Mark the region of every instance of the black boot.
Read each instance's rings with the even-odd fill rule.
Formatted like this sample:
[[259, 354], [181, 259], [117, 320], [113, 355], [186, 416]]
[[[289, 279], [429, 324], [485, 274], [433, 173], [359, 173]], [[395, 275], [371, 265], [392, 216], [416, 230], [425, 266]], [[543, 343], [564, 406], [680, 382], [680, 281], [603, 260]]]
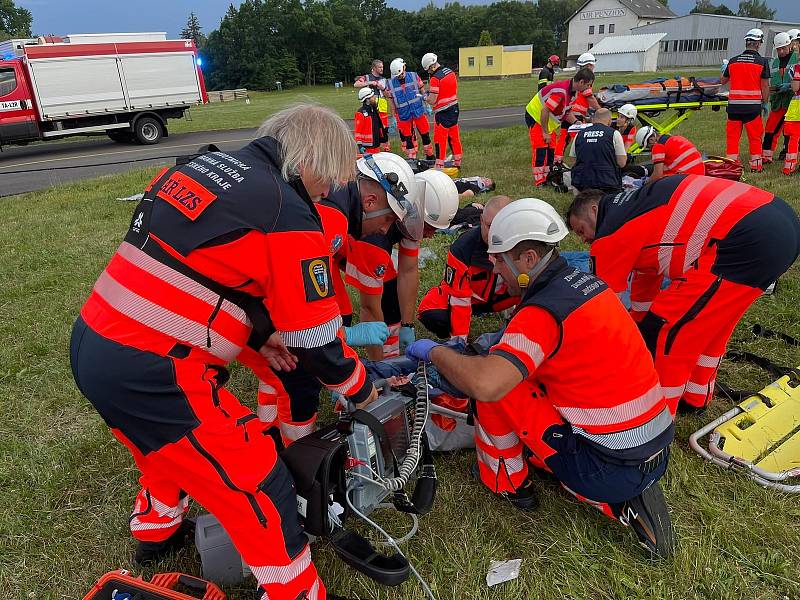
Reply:
[[160, 542], [139, 542], [134, 557], [134, 562], [138, 565], [143, 567], [150, 565], [159, 561], [166, 556], [186, 546], [188, 540], [194, 541], [195, 523], [192, 519], [184, 519], [181, 523], [176, 531], [167, 539]]
[[[518, 488], [513, 492], [503, 492], [495, 494], [509, 501], [514, 506], [523, 511], [531, 511], [536, 510], [539, 506], [539, 499], [531, 478], [528, 476]], [[478, 464], [474, 462], [471, 468], [471, 474], [480, 484], [481, 482]]]
[[638, 496], [626, 502], [612, 506], [613, 513], [623, 525], [632, 527], [642, 547], [646, 549], [652, 558], [666, 559], [672, 554], [675, 544], [674, 534], [668, 509], [659, 482], [655, 482]]

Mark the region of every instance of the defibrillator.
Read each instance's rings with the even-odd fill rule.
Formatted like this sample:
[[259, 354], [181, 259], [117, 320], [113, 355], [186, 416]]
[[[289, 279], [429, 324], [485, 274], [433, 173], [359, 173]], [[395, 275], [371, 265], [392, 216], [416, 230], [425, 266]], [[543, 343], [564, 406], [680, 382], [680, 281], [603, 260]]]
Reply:
[[[294, 478], [298, 501], [298, 512], [308, 535], [327, 540], [345, 563], [383, 585], [395, 586], [405, 581], [413, 569], [397, 544], [410, 539], [418, 528], [418, 518], [431, 510], [435, 497], [437, 478], [425, 429], [431, 410], [425, 364], [420, 362], [413, 384], [395, 388], [382, 381], [375, 382], [379, 397], [363, 410], [349, 405], [337, 422], [291, 443], [280, 455]], [[197, 521], [195, 542], [201, 557], [204, 578], [220, 583], [237, 583], [247, 574], [247, 569], [224, 530], [212, 515], [204, 515]], [[368, 516], [376, 510], [390, 508], [409, 514], [413, 524], [409, 533], [399, 540], [392, 538]], [[383, 554], [369, 540], [346, 527], [354, 517], [363, 520], [378, 530], [394, 550], [393, 554]], [[409, 496], [405, 488], [415, 480], [413, 495]]]

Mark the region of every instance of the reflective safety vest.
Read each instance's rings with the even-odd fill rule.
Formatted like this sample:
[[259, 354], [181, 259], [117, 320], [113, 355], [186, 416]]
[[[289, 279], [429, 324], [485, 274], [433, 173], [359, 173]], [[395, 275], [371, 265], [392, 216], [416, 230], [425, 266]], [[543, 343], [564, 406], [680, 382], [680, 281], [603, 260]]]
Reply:
[[[790, 122], [796, 122], [800, 121], [800, 89], [798, 92], [792, 96], [785, 117], [785, 121]], [[791, 81], [800, 81], [800, 68], [795, 64], [791, 69]]]
[[[563, 258], [557, 257], [528, 289], [498, 344], [490, 352], [508, 358], [513, 362], [519, 361], [521, 353], [535, 368], [527, 378], [532, 384], [539, 384], [562, 418], [580, 435], [601, 453], [616, 459], [635, 462], [646, 460], [669, 444], [674, 434], [673, 421], [650, 354], [636, 326], [615, 294], [597, 277], [570, 267]], [[525, 321], [543, 317], [539, 311], [526, 311], [530, 306], [542, 309], [554, 319], [560, 332], [560, 342], [546, 352], [536, 341], [536, 323]]]
[[757, 52], [753, 50], [745, 50], [744, 52], [731, 58], [722, 75], [730, 77], [730, 89], [728, 99], [727, 113], [740, 114], [759, 110], [763, 100], [761, 88], [761, 80], [769, 78], [770, 71], [768, 59], [764, 58]]
[[458, 84], [456, 74], [448, 67], [441, 66], [430, 76], [429, 87], [429, 93], [438, 95], [433, 109], [435, 113], [439, 112], [458, 104], [458, 96], [457, 98]]
[[701, 154], [691, 141], [682, 136], [665, 134], [661, 136], [653, 147], [651, 156], [654, 164], [664, 163], [664, 175], [685, 174], [696, 174], [701, 175], [705, 174], [705, 169]]
[[[377, 87], [373, 87], [378, 97], [377, 107], [379, 112], [384, 114], [388, 113], [388, 102], [385, 96], [385, 92]], [[384, 86], [388, 84], [387, 79], [381, 76], [376, 76], [371, 72], [364, 76], [365, 81], [378, 83], [382, 82]]]
[[541, 117], [542, 107], [546, 105], [550, 112], [550, 117], [546, 127], [549, 133], [555, 132], [560, 126], [563, 117], [574, 96], [571, 79], [552, 83], [546, 86], [535, 95], [526, 107], [527, 113], [541, 126]]
[[622, 188], [621, 171], [617, 164], [617, 160], [614, 145], [614, 138], [615, 130], [608, 126], [598, 123], [582, 129], [577, 134], [574, 141], [575, 147], [576, 162], [572, 169], [572, 184], [579, 190], [589, 188], [606, 189], [610, 190]]
[[415, 72], [406, 72], [404, 82], [400, 82], [399, 77], [394, 77], [389, 80], [388, 89], [397, 110], [399, 120], [406, 121], [421, 117], [425, 114], [424, 101], [420, 92], [421, 84], [419, 77]]

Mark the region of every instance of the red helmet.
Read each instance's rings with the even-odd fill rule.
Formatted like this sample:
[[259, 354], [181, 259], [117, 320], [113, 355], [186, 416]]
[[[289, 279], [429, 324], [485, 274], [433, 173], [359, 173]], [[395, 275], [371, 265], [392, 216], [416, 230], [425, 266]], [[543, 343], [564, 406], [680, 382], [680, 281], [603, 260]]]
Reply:
[[548, 60], [554, 65], [558, 65], [560, 64], [560, 60], [558, 56], [556, 55], [551, 55]]

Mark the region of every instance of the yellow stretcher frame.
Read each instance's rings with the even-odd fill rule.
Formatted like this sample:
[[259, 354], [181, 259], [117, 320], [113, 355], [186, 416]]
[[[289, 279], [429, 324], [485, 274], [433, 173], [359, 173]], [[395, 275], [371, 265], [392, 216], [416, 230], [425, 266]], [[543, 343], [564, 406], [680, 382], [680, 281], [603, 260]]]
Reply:
[[[678, 125], [687, 119], [696, 111], [708, 106], [717, 111], [728, 104], [728, 100], [712, 100], [708, 101], [679, 102], [635, 105], [638, 113], [638, 119], [642, 124], [653, 126], [660, 135], [667, 134]], [[629, 154], [633, 155], [642, 153], [643, 149], [634, 142], [629, 149]], [[668, 113], [663, 115], [659, 119], [655, 118], [665, 112]]]
[[[800, 367], [789, 374], [778, 379], [691, 435], [689, 439], [690, 447], [708, 461], [723, 468], [742, 472], [762, 486], [790, 493], [800, 493]], [[702, 446], [701, 441], [709, 435], [707, 449]]]

